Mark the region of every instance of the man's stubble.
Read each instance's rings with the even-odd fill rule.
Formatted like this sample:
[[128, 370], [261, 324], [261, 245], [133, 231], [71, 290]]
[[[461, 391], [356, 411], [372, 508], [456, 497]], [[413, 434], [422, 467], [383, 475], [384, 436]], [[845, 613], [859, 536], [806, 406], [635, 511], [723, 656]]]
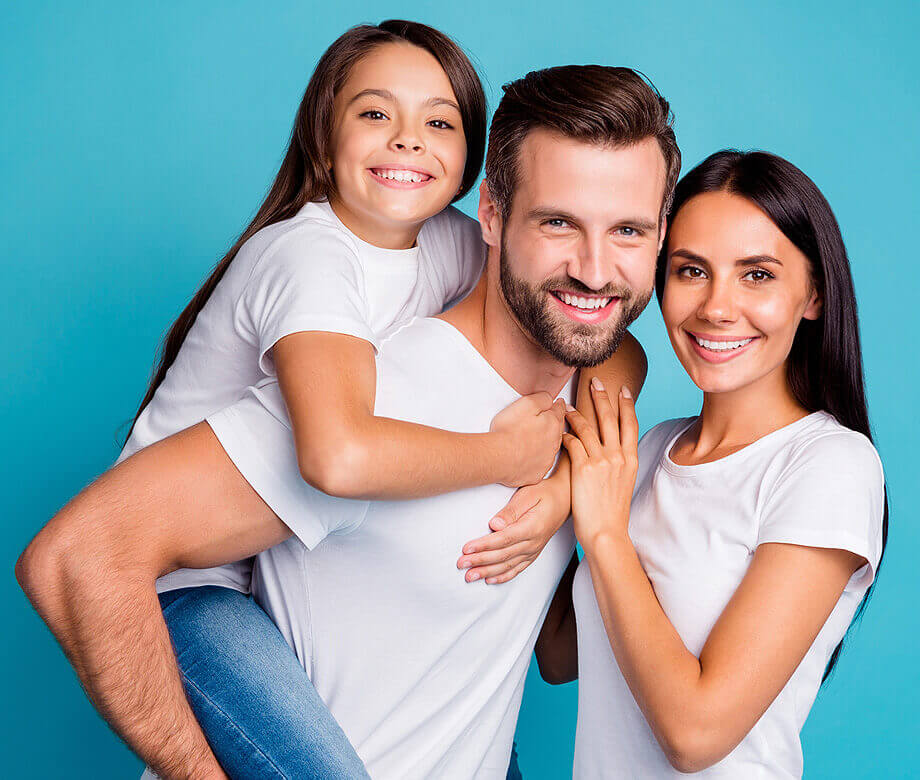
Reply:
[[[626, 286], [608, 285], [601, 290], [592, 290], [581, 282], [570, 277], [547, 280], [535, 287], [514, 275], [505, 241], [502, 235], [500, 246], [500, 286], [508, 307], [523, 329], [550, 355], [565, 365], [579, 368], [595, 366], [604, 362], [616, 352], [629, 326], [642, 312], [650, 300], [653, 290], [637, 292]], [[554, 316], [548, 296], [550, 290], [562, 290], [574, 294], [620, 298], [619, 313], [596, 325], [582, 324], [565, 319], [560, 313]]]

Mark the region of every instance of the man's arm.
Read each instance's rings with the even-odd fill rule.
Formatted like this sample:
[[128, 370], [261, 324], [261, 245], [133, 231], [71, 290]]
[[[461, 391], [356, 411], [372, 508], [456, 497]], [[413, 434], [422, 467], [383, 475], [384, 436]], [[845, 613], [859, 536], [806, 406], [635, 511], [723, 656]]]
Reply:
[[154, 585], [159, 576], [181, 567], [204, 568], [242, 559], [287, 539], [291, 532], [248, 485], [226, 455], [206, 423], [202, 423], [140, 451], [99, 478], [64, 507], [37, 535], [16, 563], [16, 576], [22, 588], [60, 643], [92, 703], [109, 724], [152, 769], [164, 778], [225, 778], [188, 703]]

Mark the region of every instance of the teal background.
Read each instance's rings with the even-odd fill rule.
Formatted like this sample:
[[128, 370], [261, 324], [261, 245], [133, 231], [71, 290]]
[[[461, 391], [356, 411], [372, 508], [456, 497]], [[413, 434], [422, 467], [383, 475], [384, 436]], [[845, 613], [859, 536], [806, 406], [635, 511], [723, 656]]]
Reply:
[[[6, 4], [0, 15], [0, 138], [2, 268], [8, 276], [0, 316], [3, 369], [0, 414], [4, 438], [1, 608], [8, 618], [0, 647], [5, 705], [0, 710], [3, 778], [133, 778], [142, 766], [95, 714], [56, 643], [19, 590], [12, 573], [15, 559], [37, 530], [80, 488], [111, 464], [118, 451], [116, 434], [142, 397], [159, 338], [255, 211], [279, 164], [302, 91], [321, 51], [350, 24], [398, 16], [428, 22], [459, 39], [482, 69], [493, 110], [503, 83], [539, 66], [590, 62], [633, 66], [645, 72], [671, 101], [686, 170], [714, 150], [728, 146], [766, 149], [792, 159], [821, 186], [839, 218], [851, 257], [859, 299], [870, 408], [892, 498], [890, 544], [875, 596], [831, 683], [822, 690], [803, 732], [806, 778], [917, 777], [917, 572], [919, 481], [915, 474], [913, 446], [919, 438], [915, 320], [919, 291], [916, 255], [918, 148], [918, 6], [911, 3], [797, 2], [559, 3], [381, 3], [106, 2]], [[524, 778], [564, 778], [570, 773], [577, 686], [548, 687], [531, 671], [518, 732]], [[700, 399], [672, 354], [653, 303], [634, 328], [650, 356], [650, 375], [638, 407], [643, 430], [662, 419], [696, 412]]]

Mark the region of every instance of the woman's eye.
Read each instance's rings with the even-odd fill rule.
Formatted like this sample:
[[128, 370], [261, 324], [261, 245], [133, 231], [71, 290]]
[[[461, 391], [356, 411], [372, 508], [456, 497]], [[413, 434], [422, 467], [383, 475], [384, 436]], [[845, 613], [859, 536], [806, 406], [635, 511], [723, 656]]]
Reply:
[[448, 122], [444, 120], [432, 120], [428, 123], [438, 129], [453, 129], [453, 125]]
[[383, 112], [375, 110], [370, 110], [364, 112], [360, 114], [361, 117], [365, 117], [374, 120], [378, 120], [385, 119], [386, 115]]
[[765, 270], [761, 269], [753, 269], [748, 271], [743, 278], [747, 278], [754, 282], [762, 282], [774, 278], [772, 274]]
[[702, 278], [705, 274], [701, 268], [694, 266], [684, 266], [679, 268], [677, 272], [679, 276], [694, 279]]

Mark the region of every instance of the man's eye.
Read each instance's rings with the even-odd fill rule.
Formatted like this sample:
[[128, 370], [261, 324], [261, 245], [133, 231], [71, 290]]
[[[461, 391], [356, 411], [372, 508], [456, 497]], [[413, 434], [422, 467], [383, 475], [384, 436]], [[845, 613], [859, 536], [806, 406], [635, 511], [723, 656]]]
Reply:
[[364, 112], [360, 114], [361, 117], [365, 117], [374, 120], [378, 120], [385, 119], [386, 115], [383, 112], [375, 110], [370, 110]]
[[444, 120], [432, 120], [427, 124], [434, 126], [438, 129], [453, 129], [453, 125], [448, 122]]
[[569, 224], [567, 221], [561, 218], [552, 218], [547, 220], [546, 220], [544, 224], [555, 228], [563, 228], [568, 226]]
[[639, 235], [639, 231], [633, 227], [627, 226], [623, 226], [618, 228], [618, 232], [622, 235], [626, 237], [634, 237]]

